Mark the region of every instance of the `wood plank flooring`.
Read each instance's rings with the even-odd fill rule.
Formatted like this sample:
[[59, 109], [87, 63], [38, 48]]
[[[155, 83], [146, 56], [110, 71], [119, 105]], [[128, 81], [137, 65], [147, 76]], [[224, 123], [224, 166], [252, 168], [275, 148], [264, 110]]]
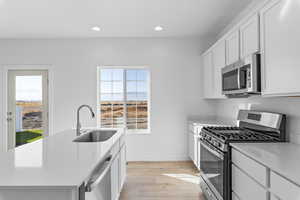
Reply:
[[120, 200], [204, 200], [202, 193], [199, 186], [199, 175], [197, 171], [191, 162], [129, 162], [127, 168], [127, 178], [120, 196]]

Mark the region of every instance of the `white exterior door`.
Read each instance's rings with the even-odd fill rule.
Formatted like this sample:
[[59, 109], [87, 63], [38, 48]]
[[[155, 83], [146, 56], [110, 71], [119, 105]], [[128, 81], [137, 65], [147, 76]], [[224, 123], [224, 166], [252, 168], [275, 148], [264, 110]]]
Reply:
[[28, 143], [32, 142], [41, 138], [48, 135], [48, 70], [8, 70], [8, 75], [7, 92], [7, 117], [8, 150], [18, 146]]

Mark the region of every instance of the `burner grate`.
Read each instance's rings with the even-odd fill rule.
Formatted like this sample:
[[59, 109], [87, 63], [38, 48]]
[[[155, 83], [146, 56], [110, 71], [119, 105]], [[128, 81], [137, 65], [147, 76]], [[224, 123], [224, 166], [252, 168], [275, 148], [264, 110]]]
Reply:
[[223, 142], [238, 141], [278, 141], [278, 139], [269, 135], [258, 132], [252, 131], [247, 129], [236, 127], [206, 127], [203, 129], [210, 133], [209, 134], [214, 136], [214, 137], [219, 139], [223, 141]]

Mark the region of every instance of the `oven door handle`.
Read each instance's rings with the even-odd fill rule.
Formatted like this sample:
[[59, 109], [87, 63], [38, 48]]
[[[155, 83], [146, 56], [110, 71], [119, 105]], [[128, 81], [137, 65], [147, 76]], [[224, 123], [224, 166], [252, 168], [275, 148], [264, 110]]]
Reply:
[[200, 146], [201, 144], [204, 148], [205, 146], [205, 149], [209, 151], [209, 152], [213, 154], [219, 158], [223, 160], [224, 159], [224, 155], [220, 153], [216, 150], [214, 150], [207, 145], [201, 140], [200, 141]]

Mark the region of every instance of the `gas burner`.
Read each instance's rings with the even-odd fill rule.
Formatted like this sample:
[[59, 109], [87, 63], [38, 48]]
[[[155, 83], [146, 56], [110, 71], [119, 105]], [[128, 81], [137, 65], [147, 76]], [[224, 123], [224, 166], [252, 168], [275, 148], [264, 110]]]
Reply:
[[212, 136], [220, 140], [224, 143], [242, 141], [278, 141], [278, 139], [269, 135], [254, 131], [245, 128], [235, 127], [205, 127], [204, 126], [203, 131], [208, 133], [207, 134]]

